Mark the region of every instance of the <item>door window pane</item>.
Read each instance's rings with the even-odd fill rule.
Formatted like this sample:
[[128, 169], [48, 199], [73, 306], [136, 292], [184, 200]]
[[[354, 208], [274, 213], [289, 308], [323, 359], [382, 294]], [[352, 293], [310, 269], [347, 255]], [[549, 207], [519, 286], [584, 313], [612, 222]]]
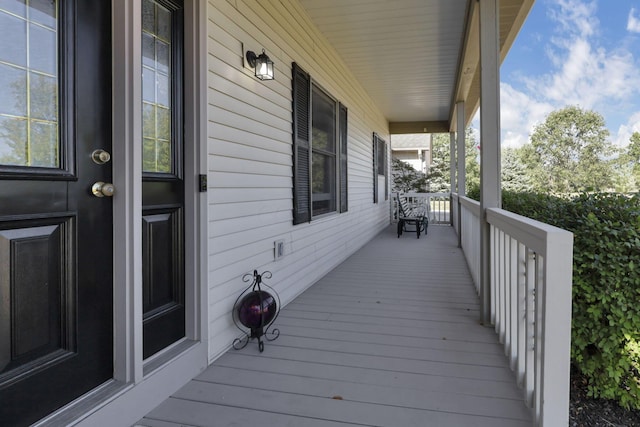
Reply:
[[18, 165], [26, 164], [27, 158], [27, 120], [0, 115], [0, 161], [5, 164]]
[[50, 75], [55, 75], [57, 66], [56, 57], [57, 36], [55, 31], [35, 24], [30, 24], [30, 39], [29, 43], [30, 51], [30, 68]]
[[11, 13], [21, 17], [26, 17], [26, 0], [0, 0], [0, 9]]
[[143, 69], [142, 74], [143, 122], [143, 172], [169, 173], [173, 172], [172, 145], [172, 105], [171, 88], [172, 70], [170, 57], [171, 53], [171, 24], [172, 20], [171, 11], [152, 0], [143, 0], [142, 23], [143, 30], [142, 39], [142, 59]]
[[56, 2], [51, 0], [28, 0], [30, 17], [30, 20], [41, 25], [46, 26], [55, 30], [56, 24]]
[[27, 72], [24, 68], [20, 68], [0, 62], [0, 115], [9, 116], [16, 116], [25, 117], [28, 115], [27, 104]]
[[57, 126], [50, 122], [39, 122], [33, 121], [30, 126], [31, 134], [31, 164], [34, 166], [49, 166], [56, 161], [57, 151], [55, 150], [58, 132], [57, 131]]
[[0, 9], [0, 61], [24, 67], [27, 63], [27, 21], [24, 19], [6, 12]]
[[30, 87], [30, 111], [32, 119], [45, 120], [51, 123], [55, 123], [57, 116], [57, 80], [51, 77], [36, 73], [29, 73]]
[[58, 37], [58, 0], [0, 0], [0, 165], [19, 166], [30, 166], [60, 168], [59, 109], [59, 83], [58, 64], [59, 60]]

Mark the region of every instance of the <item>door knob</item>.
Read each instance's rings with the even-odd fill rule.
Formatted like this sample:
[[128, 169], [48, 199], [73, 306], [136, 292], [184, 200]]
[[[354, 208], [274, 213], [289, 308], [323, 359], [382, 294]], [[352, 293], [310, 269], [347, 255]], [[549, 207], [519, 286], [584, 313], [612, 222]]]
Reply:
[[97, 197], [112, 197], [115, 191], [115, 189], [112, 183], [106, 183], [101, 181], [94, 183], [91, 189], [93, 195]]
[[97, 164], [104, 164], [108, 162], [109, 162], [111, 157], [109, 152], [106, 151], [101, 149], [97, 149], [92, 152], [91, 156], [93, 161]]

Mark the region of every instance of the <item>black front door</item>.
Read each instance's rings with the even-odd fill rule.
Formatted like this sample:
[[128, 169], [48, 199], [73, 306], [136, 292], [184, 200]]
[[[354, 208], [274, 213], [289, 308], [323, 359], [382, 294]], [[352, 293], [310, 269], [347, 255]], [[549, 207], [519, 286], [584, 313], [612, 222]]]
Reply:
[[33, 423], [111, 378], [113, 374], [112, 253], [112, 228], [111, 165], [108, 154], [111, 150], [111, 4], [103, 0], [0, 0], [0, 424], [10, 426]]

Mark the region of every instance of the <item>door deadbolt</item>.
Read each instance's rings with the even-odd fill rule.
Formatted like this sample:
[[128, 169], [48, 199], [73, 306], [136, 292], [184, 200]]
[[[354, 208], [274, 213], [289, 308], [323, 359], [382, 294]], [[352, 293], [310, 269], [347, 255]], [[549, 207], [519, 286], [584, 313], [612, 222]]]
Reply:
[[101, 149], [97, 149], [92, 152], [91, 156], [93, 161], [97, 164], [104, 164], [110, 161], [111, 157], [109, 152], [106, 151]]
[[115, 188], [112, 183], [98, 182], [93, 184], [91, 190], [93, 195], [97, 197], [112, 197], [115, 191]]

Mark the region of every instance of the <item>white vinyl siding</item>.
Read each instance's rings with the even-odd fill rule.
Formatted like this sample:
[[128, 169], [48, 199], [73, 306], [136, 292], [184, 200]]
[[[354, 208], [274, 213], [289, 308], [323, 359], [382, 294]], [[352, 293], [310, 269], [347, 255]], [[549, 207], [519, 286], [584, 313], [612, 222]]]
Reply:
[[[270, 270], [274, 275], [267, 283], [278, 291], [284, 305], [340, 263], [389, 224], [389, 203], [373, 204], [371, 198], [371, 133], [376, 132], [388, 139], [388, 123], [331, 47], [309, 20], [301, 5], [295, 0], [268, 2], [235, 0], [208, 2], [208, 173], [209, 233], [207, 237], [209, 273], [209, 357], [211, 361], [228, 348], [239, 332], [233, 324], [230, 312], [234, 302], [246, 285], [241, 279], [247, 272]], [[348, 163], [336, 163], [336, 167], [348, 170], [348, 212], [339, 194], [335, 211], [310, 221], [293, 226], [293, 177], [292, 62], [299, 63], [327, 93], [343, 102], [336, 114], [349, 110], [347, 135], [338, 137], [336, 149], [348, 151]], [[251, 68], [243, 65], [243, 50], [265, 51], [275, 63], [275, 81], [261, 81], [256, 79]], [[285, 240], [285, 256], [274, 262], [274, 240]]]

